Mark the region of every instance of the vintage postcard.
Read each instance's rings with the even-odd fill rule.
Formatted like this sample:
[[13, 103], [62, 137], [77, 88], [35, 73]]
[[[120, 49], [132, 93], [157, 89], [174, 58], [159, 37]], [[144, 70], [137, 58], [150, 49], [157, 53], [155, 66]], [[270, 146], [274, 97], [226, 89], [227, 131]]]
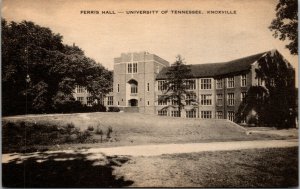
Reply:
[[1, 7], [1, 51], [2, 163], [2, 186], [12, 188], [86, 188], [133, 187], [298, 187], [298, 21], [298, 0], [292, 0], [118, 0], [3, 0]]

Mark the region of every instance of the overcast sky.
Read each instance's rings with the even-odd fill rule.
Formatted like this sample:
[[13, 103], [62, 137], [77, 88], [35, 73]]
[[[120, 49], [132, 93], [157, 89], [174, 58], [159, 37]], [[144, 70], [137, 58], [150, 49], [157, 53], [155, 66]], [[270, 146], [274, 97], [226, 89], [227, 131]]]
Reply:
[[[63, 42], [70, 45], [74, 43], [84, 50], [85, 54], [108, 68], [113, 70], [113, 58], [124, 52], [135, 52], [146, 51], [156, 54], [170, 62], [174, 62], [176, 55], [179, 54], [183, 56], [188, 64], [196, 64], [228, 61], [250, 55], [274, 49], [278, 49], [289, 62], [296, 68], [298, 63], [298, 56], [292, 56], [285, 47], [286, 43], [273, 38], [272, 33], [268, 28], [275, 15], [276, 0], [253, 0], [249, 1], [243, 0], [193, 0], [177, 1], [171, 0], [159, 1], [151, 0], [128, 1], [76, 0], [3, 0], [2, 5], [2, 16], [9, 21], [17, 21], [28, 20], [42, 26], [48, 27], [55, 33], [60, 33], [63, 37]], [[179, 15], [171, 14], [170, 10], [200, 10], [204, 13], [210, 10], [223, 10], [232, 11], [236, 10], [237, 14], [211, 14]], [[124, 13], [120, 15], [116, 12], [131, 10], [168, 10], [168, 14], [130, 15]], [[101, 14], [80, 14], [81, 10], [99, 10]], [[101, 15], [102, 10], [116, 11], [113, 15]]]

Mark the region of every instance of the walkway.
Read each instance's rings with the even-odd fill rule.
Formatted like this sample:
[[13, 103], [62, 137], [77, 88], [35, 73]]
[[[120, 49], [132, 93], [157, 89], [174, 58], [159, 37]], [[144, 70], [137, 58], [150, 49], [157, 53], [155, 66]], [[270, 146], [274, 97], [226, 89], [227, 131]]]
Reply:
[[17, 153], [11, 154], [2, 154], [2, 163], [7, 163], [13, 160], [17, 159], [21, 161], [32, 157], [46, 159], [48, 155], [59, 154], [62, 156], [61, 157], [57, 156], [60, 161], [67, 160], [72, 156], [64, 156], [67, 154], [83, 154], [87, 155], [88, 159], [94, 160], [97, 159], [102, 159], [104, 155], [109, 156], [119, 155], [138, 156], [156, 156], [164, 154], [189, 153], [197, 152], [218, 151], [227, 151], [249, 149], [273, 148], [296, 147], [298, 146], [298, 139], [292, 139], [288, 140], [272, 140], [250, 141], [242, 141], [222, 142], [200, 143], [173, 144], [142, 145], [134, 146], [111, 147], [107, 148], [94, 148], [78, 150], [72, 150], [50, 151], [45, 152], [41, 153], [40, 152], [24, 154]]

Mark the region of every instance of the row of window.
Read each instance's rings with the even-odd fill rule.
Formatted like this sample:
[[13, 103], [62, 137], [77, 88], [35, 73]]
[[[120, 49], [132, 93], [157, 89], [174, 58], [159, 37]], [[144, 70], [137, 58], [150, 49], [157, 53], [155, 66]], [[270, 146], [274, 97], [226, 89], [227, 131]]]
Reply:
[[[200, 89], [212, 89], [212, 79], [200, 79]], [[187, 80], [186, 83], [186, 87], [188, 90], [192, 90], [196, 89], [196, 80]], [[226, 77], [227, 83], [227, 88], [234, 88], [235, 86], [235, 81], [234, 77], [228, 77], [227, 79]], [[167, 88], [165, 85], [166, 81], [161, 80], [159, 81], [158, 82], [158, 90], [161, 91], [166, 90]], [[216, 79], [216, 89], [222, 89], [223, 87], [223, 79]], [[241, 86], [244, 87], [247, 85], [247, 76], [245, 75], [241, 75]]]
[[[235, 86], [235, 78], [233, 77], [228, 77], [227, 79], [226, 77], [227, 83], [227, 88], [234, 88]], [[223, 79], [216, 79], [216, 89], [222, 89], [224, 87], [223, 84]], [[245, 75], [241, 75], [241, 87], [245, 87], [247, 84], [247, 76]]]
[[[212, 111], [200, 111], [200, 118], [205, 119], [212, 119]], [[186, 110], [186, 117], [189, 118], [196, 118], [197, 116], [197, 111], [195, 110]], [[171, 117], [179, 117], [180, 115], [178, 110], [173, 110], [170, 112]], [[234, 121], [234, 111], [228, 111], [228, 113], [227, 115], [229, 120]], [[167, 116], [168, 114], [167, 110], [158, 110], [158, 115], [161, 116]], [[216, 118], [219, 119], [223, 119], [223, 112], [221, 111], [216, 111]]]
[[[200, 79], [200, 89], [212, 89], [212, 79]], [[186, 80], [186, 89], [189, 90], [195, 90], [196, 88], [196, 80]], [[158, 90], [161, 91], [167, 90], [166, 81], [162, 80], [159, 80], [158, 83]], [[235, 82], [234, 77], [228, 77], [227, 80], [227, 88], [234, 88], [235, 86]], [[216, 79], [216, 89], [222, 89], [223, 87], [223, 80], [221, 79]], [[241, 75], [241, 86], [244, 87], [246, 86], [247, 82], [247, 80], [246, 75]], [[84, 92], [85, 89], [82, 87], [78, 87], [77, 89], [77, 93], [81, 93]], [[263, 85], [263, 80], [259, 79], [258, 80], [258, 85]], [[151, 84], [147, 83], [147, 92], [151, 91], [150, 90], [150, 85]], [[117, 84], [117, 91], [120, 92], [120, 86], [121, 85]], [[137, 89], [133, 89], [132, 92], [133, 93], [137, 93]], [[137, 88], [137, 86], [133, 86], [131, 87]]]
[[[200, 97], [200, 105], [205, 106], [211, 106], [212, 104], [212, 94], [201, 94]], [[165, 105], [171, 104], [172, 105], [178, 105], [178, 101], [175, 98], [167, 100], [163, 98], [163, 95], [159, 95], [158, 98], [158, 105], [162, 106]], [[195, 99], [197, 98], [195, 94], [189, 94], [191, 95], [187, 95], [185, 101], [187, 106], [188, 105], [191, 105], [198, 100]], [[227, 105], [232, 106], [236, 105], [235, 104], [235, 93], [228, 93], [227, 96]], [[216, 97], [216, 105], [219, 106], [223, 106], [223, 94], [217, 94]], [[108, 96], [108, 105], [113, 105], [113, 96]], [[246, 96], [246, 92], [241, 92], [241, 101], [244, 101]], [[137, 88], [133, 88], [135, 87], [131, 88], [131, 93], [137, 93]], [[83, 97], [77, 97], [78, 102], [79, 101], [83, 101]]]
[[86, 93], [85, 87], [78, 85], [76, 85], [76, 93]]
[[[201, 94], [200, 97], [200, 105], [205, 106], [211, 106], [212, 104], [212, 94]], [[227, 96], [227, 105], [232, 106], [234, 106], [235, 102], [235, 93], [228, 93]], [[195, 94], [191, 94], [193, 95], [187, 95], [185, 101], [186, 101], [186, 105], [192, 105], [193, 102], [197, 101], [196, 98], [197, 98]], [[223, 94], [217, 94], [216, 97], [216, 105], [219, 106], [223, 106]], [[168, 101], [164, 99], [162, 95], [159, 95], [158, 98], [158, 105], [167, 105], [168, 103]], [[169, 104], [174, 105], [178, 105], [178, 103], [176, 99], [171, 99], [170, 101], [169, 99]], [[241, 101], [244, 101], [246, 96], [246, 92], [241, 92]]]
[[[94, 98], [92, 97], [87, 97], [87, 104], [88, 106], [92, 106], [94, 101]], [[84, 99], [84, 97], [77, 97], [77, 99], [76, 100], [82, 103], [83, 103]]]

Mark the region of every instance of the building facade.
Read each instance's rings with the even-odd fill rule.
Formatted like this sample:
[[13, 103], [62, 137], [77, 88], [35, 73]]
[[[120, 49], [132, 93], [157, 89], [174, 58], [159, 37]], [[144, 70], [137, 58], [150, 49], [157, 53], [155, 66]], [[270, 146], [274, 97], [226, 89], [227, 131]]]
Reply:
[[155, 114], [155, 92], [156, 76], [164, 67], [168, 67], [169, 63], [165, 60], [161, 58], [154, 54], [151, 54], [147, 52], [141, 52], [137, 53], [133, 53], [121, 54], [121, 56], [114, 59], [113, 96], [107, 96], [113, 100], [113, 106], [116, 106], [125, 111], [130, 111], [151, 114]]
[[[288, 78], [285, 81], [293, 82], [288, 85], [295, 87], [295, 79], [294, 70], [291, 65], [287, 62], [277, 50], [273, 50], [254, 55], [222, 63], [209, 64], [189, 65], [191, 72], [191, 77], [188, 82], [193, 84], [188, 88], [196, 94], [193, 98], [197, 103], [197, 106], [187, 104], [190, 97], [186, 97], [187, 99], [185, 108], [181, 113], [181, 117], [193, 118], [212, 119], [210, 118], [221, 119], [228, 119], [232, 121], [237, 121], [235, 118], [243, 101], [244, 102], [250, 88], [254, 86], [260, 86], [268, 90], [266, 86], [276, 87], [275, 82], [277, 75], [268, 74], [262, 77], [258, 75], [258, 70], [262, 67], [267, 67], [271, 66], [266, 64], [264, 60], [268, 59], [274, 67], [278, 68], [277, 73], [284, 72], [286, 70], [293, 70], [290, 74], [283, 76]], [[164, 81], [168, 79], [166, 74], [169, 68], [165, 68], [156, 76], [156, 98], [157, 96], [156, 113], [160, 115], [177, 117], [180, 115], [176, 109], [177, 108], [163, 108], [169, 105], [174, 105], [172, 101], [164, 102], [159, 101], [161, 94], [162, 96], [165, 92], [161, 86]], [[251, 115], [250, 115], [238, 122], [246, 122], [250, 119]]]
[[[155, 114], [163, 116], [170, 116], [177, 117], [180, 115], [187, 118], [218, 119], [227, 119], [234, 121], [241, 104], [245, 98], [250, 87], [255, 86], [275, 85], [274, 78], [260, 78], [257, 74], [257, 70], [261, 65], [259, 62], [264, 59], [271, 58], [275, 65], [284, 68], [293, 68], [282, 56], [277, 50], [273, 50], [222, 63], [200, 64], [188, 65], [191, 71], [191, 78], [187, 79], [189, 83], [188, 90], [194, 91], [194, 95], [186, 97], [185, 107], [180, 114], [176, 108], [164, 108], [169, 105], [176, 105], [174, 100], [165, 101], [159, 100], [161, 95], [165, 94], [165, 89], [163, 83], [168, 79], [166, 74], [169, 68], [169, 62], [156, 55], [145, 52], [121, 54], [121, 56], [114, 59], [114, 71], [113, 92], [107, 95], [104, 101], [104, 105], [109, 107], [112, 106], [120, 108], [120, 110], [128, 112], [137, 112], [149, 114]], [[290, 75], [290, 80], [295, 82], [295, 75]], [[196, 107], [190, 100], [196, 101]], [[283, 61], [274, 62], [279, 59]], [[80, 96], [75, 97], [80, 98]]]

